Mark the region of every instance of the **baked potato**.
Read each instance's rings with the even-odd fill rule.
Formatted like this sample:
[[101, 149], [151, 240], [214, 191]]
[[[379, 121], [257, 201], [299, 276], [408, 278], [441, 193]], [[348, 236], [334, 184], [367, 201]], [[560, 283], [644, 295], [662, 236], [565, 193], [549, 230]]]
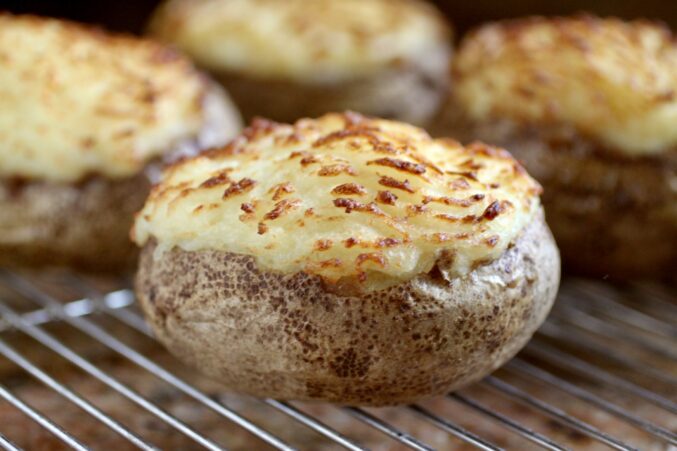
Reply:
[[138, 253], [128, 237], [134, 212], [141, 208], [150, 188], [148, 176], [164, 158], [210, 146], [223, 144], [241, 128], [239, 115], [222, 89], [199, 73], [187, 59], [164, 45], [128, 36], [114, 35], [73, 23], [46, 18], [0, 14], [0, 61], [4, 62], [0, 76], [0, 265], [71, 265], [94, 270], [111, 270], [129, 267], [136, 262]]
[[548, 221], [561, 250], [565, 267], [576, 273], [619, 278], [666, 277], [674, 282], [677, 263], [677, 91], [677, 46], [673, 35], [664, 27], [644, 21], [626, 22], [619, 20], [583, 16], [570, 18], [529, 18], [486, 25], [472, 33], [462, 42], [452, 69], [452, 94], [435, 129], [436, 135], [452, 134], [464, 142], [481, 139], [507, 148], [545, 188], [543, 199]]
[[485, 376], [512, 357], [528, 340], [546, 316], [554, 300], [559, 282], [559, 256], [539, 202], [540, 187], [506, 151], [478, 143], [465, 147], [452, 140], [433, 140], [422, 130], [405, 124], [346, 113], [301, 120], [291, 126], [258, 119], [229, 145], [170, 166], [136, 218], [132, 238], [143, 248], [135, 284], [136, 295], [157, 338], [180, 358], [235, 390], [258, 396], [364, 405], [399, 404], [448, 392]]
[[314, 117], [330, 111], [354, 110], [369, 114], [424, 124], [436, 113], [446, 93], [448, 79], [447, 74], [451, 51], [451, 32], [442, 15], [431, 5], [419, 0], [328, 0], [271, 2], [263, 0], [168, 0], [159, 7], [148, 26], [151, 34], [184, 50], [226, 87], [247, 120], [259, 115], [288, 123], [302, 117]]

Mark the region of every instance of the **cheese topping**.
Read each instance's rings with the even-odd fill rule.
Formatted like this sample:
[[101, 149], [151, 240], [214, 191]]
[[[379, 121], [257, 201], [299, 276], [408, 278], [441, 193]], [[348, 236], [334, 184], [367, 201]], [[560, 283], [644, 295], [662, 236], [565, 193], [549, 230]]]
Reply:
[[444, 276], [453, 277], [467, 273], [479, 264], [498, 258], [538, 212], [540, 187], [506, 151], [478, 143], [465, 147], [452, 140], [433, 140], [422, 130], [403, 123], [367, 118], [351, 112], [301, 120], [293, 126], [258, 120], [230, 145], [178, 163], [166, 170], [162, 182], [154, 188], [143, 210], [137, 216], [132, 238], [141, 246], [155, 238], [159, 254], [176, 246], [187, 251], [218, 250], [254, 256], [262, 268], [287, 273], [302, 271], [322, 277], [333, 284], [344, 279], [360, 281], [365, 289], [382, 288], [430, 271], [440, 257], [445, 259]]
[[464, 109], [475, 119], [508, 118], [521, 121], [572, 125], [581, 133], [598, 140], [610, 149], [633, 155], [649, 155], [676, 148], [677, 141], [677, 44], [669, 31], [657, 25], [645, 22], [625, 22], [615, 19], [578, 18], [536, 18], [492, 24], [483, 27], [464, 40], [454, 63], [455, 91]]
[[388, 67], [398, 67], [413, 59], [424, 61], [436, 58], [439, 52], [449, 52], [450, 32], [441, 15], [434, 7], [419, 0], [199, 0], [168, 0], [161, 6], [151, 22], [150, 31], [157, 36], [174, 43], [195, 58], [198, 63], [210, 69], [231, 71], [249, 76], [279, 78], [304, 81], [333, 81], [354, 78]]
[[0, 14], [0, 177], [25, 177], [67, 182], [76, 181], [93, 173], [114, 177], [124, 177], [138, 172], [151, 158], [169, 150], [176, 142], [198, 135], [204, 124], [203, 112], [206, 83], [188, 60], [162, 45], [131, 37], [110, 35], [100, 31], [60, 20]]

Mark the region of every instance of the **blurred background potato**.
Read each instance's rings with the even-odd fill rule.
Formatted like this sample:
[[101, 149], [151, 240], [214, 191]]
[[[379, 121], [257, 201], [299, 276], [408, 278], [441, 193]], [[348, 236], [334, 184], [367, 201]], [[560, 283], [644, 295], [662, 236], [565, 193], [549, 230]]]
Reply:
[[[585, 0], [553, 1], [531, 0], [509, 0], [498, 2], [491, 0], [476, 0], [469, 2], [446, 0], [433, 1], [448, 15], [459, 35], [485, 21], [538, 14], [547, 15], [563, 15], [584, 11], [604, 16], [611, 15], [629, 19], [641, 17], [665, 22], [673, 28], [677, 28], [677, 9], [673, 1], [653, 0]], [[6, 10], [16, 13], [31, 13], [68, 18], [80, 21], [99, 24], [111, 29], [135, 32], [142, 31], [149, 17], [160, 0], [139, 0], [123, 2], [107, 0], [94, 2], [85, 0], [66, 0], [62, 1], [44, 0], [0, 0], [0, 10]]]

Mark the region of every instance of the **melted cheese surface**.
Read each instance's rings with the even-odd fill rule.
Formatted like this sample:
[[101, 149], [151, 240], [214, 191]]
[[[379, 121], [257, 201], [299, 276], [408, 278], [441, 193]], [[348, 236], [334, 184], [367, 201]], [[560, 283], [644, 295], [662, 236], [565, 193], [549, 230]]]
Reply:
[[76, 181], [90, 174], [102, 174], [112, 177], [123, 177], [136, 173], [152, 158], [171, 149], [177, 142], [198, 135], [204, 124], [204, 99], [206, 92], [206, 83], [188, 60], [162, 45], [146, 40], [107, 34], [101, 31], [54, 19], [0, 14], [0, 176], [34, 178], [65, 182]]
[[301, 120], [292, 126], [259, 120], [225, 148], [214, 150], [170, 167], [159, 185], [154, 188], [143, 210], [137, 215], [133, 236], [140, 246], [155, 238], [157, 256], [176, 246], [187, 251], [218, 250], [255, 256], [261, 268], [288, 273], [303, 271], [323, 277], [325, 281], [357, 280], [366, 289], [374, 289], [405, 281], [430, 270], [439, 258], [445, 257], [444, 273], [450, 277], [468, 273], [476, 265], [498, 258], [540, 210], [540, 187], [506, 151], [480, 144], [465, 147], [452, 140], [433, 140], [423, 130], [402, 123], [368, 118], [349, 112]]
[[302, 81], [333, 81], [354, 78], [391, 66], [398, 67], [413, 59], [424, 61], [450, 49], [450, 31], [441, 14], [432, 6], [419, 0], [177, 0], [169, 0], [164, 3], [155, 14], [150, 26], [151, 33], [176, 45], [191, 55], [199, 64], [210, 69], [232, 71], [247, 76], [281, 78]]
[[589, 17], [571, 18], [535, 18], [495, 23], [484, 26], [465, 39], [453, 64], [456, 97], [473, 119], [510, 118], [520, 121], [570, 124], [585, 135], [595, 138], [608, 148], [632, 155], [654, 154], [677, 147], [677, 46], [675, 39], [668, 30], [647, 22], [626, 22], [616, 19], [600, 19]]

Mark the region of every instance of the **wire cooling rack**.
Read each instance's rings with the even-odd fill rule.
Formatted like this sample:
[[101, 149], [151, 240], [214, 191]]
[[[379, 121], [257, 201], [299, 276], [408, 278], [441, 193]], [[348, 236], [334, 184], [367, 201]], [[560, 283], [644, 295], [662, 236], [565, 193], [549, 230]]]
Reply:
[[0, 448], [9, 450], [26, 449], [240, 449], [379, 450], [484, 449], [619, 449], [677, 449], [677, 304], [673, 289], [651, 284], [619, 286], [581, 279], [565, 279], [554, 311], [527, 347], [502, 369], [467, 389], [414, 405], [373, 409], [259, 399], [231, 394], [177, 362], [154, 341], [137, 308], [128, 283], [60, 273], [26, 274], [0, 270]]

